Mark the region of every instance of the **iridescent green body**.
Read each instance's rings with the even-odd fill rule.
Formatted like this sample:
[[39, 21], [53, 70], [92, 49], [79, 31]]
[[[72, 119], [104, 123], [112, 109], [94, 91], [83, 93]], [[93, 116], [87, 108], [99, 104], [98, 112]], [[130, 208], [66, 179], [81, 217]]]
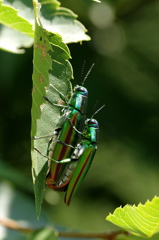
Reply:
[[[48, 187], [52, 188], [52, 184], [56, 184], [61, 176], [64, 170], [67, 165], [67, 163], [60, 163], [61, 160], [69, 158], [72, 154], [74, 150], [74, 148], [77, 144], [79, 140], [79, 132], [82, 132], [84, 127], [85, 117], [87, 107], [88, 95], [87, 89], [81, 86], [76, 86], [73, 95], [72, 95], [67, 108], [65, 109], [63, 117], [63, 125], [59, 133], [56, 144], [54, 141], [50, 141], [50, 143], [48, 149], [48, 159], [51, 159], [56, 161], [51, 161], [51, 164], [49, 172], [47, 176], [47, 178], [46, 183]], [[63, 191], [62, 187], [59, 191]]]
[[71, 157], [70, 162], [66, 167], [58, 182], [57, 183], [52, 185], [51, 188], [55, 190], [55, 191], [66, 190], [65, 201], [66, 204], [69, 205], [70, 201], [76, 192], [82, 181], [89, 169], [97, 149], [98, 133], [99, 128], [98, 123], [95, 119], [87, 119], [85, 129], [82, 135], [83, 136], [81, 142], [77, 144], [77, 145]]
[[99, 128], [98, 122], [94, 119], [87, 119], [86, 126], [83, 139], [77, 146], [77, 148], [74, 153], [71, 160], [76, 159], [78, 160], [77, 166], [73, 172], [69, 182], [65, 197], [65, 203], [68, 205], [76, 192], [89, 169], [97, 149], [98, 134]]

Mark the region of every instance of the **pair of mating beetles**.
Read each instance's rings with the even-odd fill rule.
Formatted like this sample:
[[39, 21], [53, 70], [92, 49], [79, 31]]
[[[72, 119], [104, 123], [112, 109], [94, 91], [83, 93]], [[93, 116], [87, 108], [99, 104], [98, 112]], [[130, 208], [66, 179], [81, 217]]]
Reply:
[[[88, 171], [94, 157], [97, 147], [98, 136], [98, 132], [99, 128], [98, 123], [93, 117], [103, 106], [94, 113], [90, 119], [86, 119], [86, 114], [88, 98], [88, 92], [86, 88], [82, 86], [76, 86], [70, 99], [68, 103], [65, 100], [64, 96], [59, 93], [61, 98], [66, 104], [63, 111], [64, 112], [60, 120], [60, 127], [54, 131], [54, 134], [49, 142], [47, 152], [47, 157], [50, 162], [49, 172], [46, 178], [46, 185], [50, 188], [56, 191], [66, 191], [64, 202], [68, 205]], [[46, 97], [45, 99], [49, 101]]]

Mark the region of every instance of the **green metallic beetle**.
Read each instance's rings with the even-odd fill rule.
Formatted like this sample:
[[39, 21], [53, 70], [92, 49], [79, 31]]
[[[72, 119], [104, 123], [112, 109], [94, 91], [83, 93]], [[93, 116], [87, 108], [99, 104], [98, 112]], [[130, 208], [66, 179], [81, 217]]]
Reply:
[[[89, 169], [97, 149], [98, 137], [99, 126], [97, 120], [91, 118], [86, 120], [85, 124], [85, 128], [82, 134], [82, 140], [77, 144], [71, 157], [71, 158], [61, 160], [60, 163], [68, 163], [65, 168], [59, 180], [56, 184], [51, 183], [49, 187], [56, 191], [66, 191], [65, 198], [65, 203], [68, 205], [76, 192], [83, 179], [87, 173]], [[105, 106], [104, 104], [101, 108], [96, 111], [92, 117], [104, 107]]]
[[79, 144], [77, 146], [72, 156], [71, 161], [77, 161], [77, 165], [70, 179], [67, 190], [65, 196], [65, 203], [68, 205], [79, 187], [82, 181], [86, 175], [90, 167], [94, 157], [97, 149], [98, 137], [99, 127], [98, 122], [94, 119], [87, 119], [86, 122], [86, 126], [85, 130], [83, 134], [83, 138]]
[[[83, 132], [85, 120], [86, 118], [86, 114], [88, 99], [88, 92], [86, 88], [83, 85], [94, 65], [93, 63], [91, 67], [85, 77], [82, 83], [82, 86], [77, 86], [75, 87], [72, 95], [68, 104], [67, 103], [67, 108], [64, 109], [64, 113], [61, 119], [60, 120], [62, 127], [59, 129], [55, 130], [55, 134], [49, 143], [48, 149], [47, 153], [48, 159], [52, 159], [56, 161], [51, 161], [49, 172], [47, 176], [46, 185], [51, 188], [52, 184], [56, 184], [61, 176], [64, 170], [67, 165], [67, 163], [65, 163], [61, 164], [60, 161], [69, 158], [72, 154], [74, 150], [74, 148], [80, 140], [81, 138], [81, 132]], [[65, 191], [62, 187], [57, 189], [57, 191]], [[64, 96], [59, 93], [61, 98], [66, 102]], [[57, 89], [56, 90], [59, 92]]]
[[[49, 172], [47, 176], [46, 185], [50, 188], [52, 184], [56, 184], [61, 176], [67, 164], [68, 163], [60, 163], [61, 160], [69, 158], [72, 154], [74, 150], [74, 148], [77, 144], [80, 139], [79, 133], [83, 131], [86, 114], [88, 98], [88, 93], [87, 89], [82, 86], [76, 86], [68, 104], [68, 106], [64, 111], [62, 128], [57, 130], [56, 133], [58, 135], [56, 143], [54, 138], [52, 139], [51, 140], [49, 144], [47, 153], [48, 159], [52, 159], [56, 161], [51, 161]], [[61, 190], [59, 191], [62, 191], [62, 187]]]
[[91, 118], [86, 120], [86, 124], [82, 139], [77, 145], [75, 148], [73, 153], [70, 159], [65, 159], [59, 162], [62, 164], [67, 162], [68, 163], [59, 180], [56, 184], [51, 183], [50, 188], [51, 188], [56, 191], [66, 191], [65, 198], [65, 202], [68, 206], [70, 202], [70, 201], [76, 192], [83, 179], [87, 173], [89, 169], [97, 149], [98, 135], [99, 128], [98, 123], [96, 120]]
[[[50, 162], [50, 167], [49, 172], [47, 176], [46, 185], [50, 188], [56, 191], [66, 191], [65, 202], [68, 206], [77, 189], [88, 171], [93, 159], [97, 148], [98, 134], [99, 127], [97, 121], [92, 118], [85, 120], [86, 111], [87, 107], [88, 95], [87, 89], [82, 86], [76, 86], [73, 93], [67, 106], [64, 110], [64, 114], [60, 120], [62, 123], [62, 127], [55, 130], [54, 134], [49, 143], [46, 157], [47, 157]], [[94, 114], [95, 115], [103, 106]], [[84, 121], [85, 123], [85, 129], [84, 126]]]

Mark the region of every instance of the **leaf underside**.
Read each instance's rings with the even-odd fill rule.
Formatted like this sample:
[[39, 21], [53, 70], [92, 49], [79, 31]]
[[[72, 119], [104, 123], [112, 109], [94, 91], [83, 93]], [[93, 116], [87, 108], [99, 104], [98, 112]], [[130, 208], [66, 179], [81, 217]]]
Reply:
[[[70, 58], [70, 54], [67, 46], [63, 43], [60, 35], [51, 33], [42, 28], [40, 21], [38, 17], [38, 13], [36, 13], [37, 17], [36, 19], [35, 36], [34, 53], [34, 57], [33, 64], [34, 62], [33, 73], [33, 87], [32, 96], [33, 100], [32, 109], [32, 128], [31, 132], [32, 146], [32, 171], [34, 186], [35, 197], [36, 207], [37, 216], [39, 217], [41, 209], [41, 205], [43, 198], [43, 193], [45, 188], [45, 184], [46, 176], [48, 168], [48, 159], [41, 155], [47, 155], [47, 149], [50, 136], [54, 131], [56, 127], [58, 121], [61, 115], [61, 108], [57, 106], [52, 105], [51, 103], [59, 103], [58, 102], [60, 98], [58, 93], [50, 84], [57, 88], [60, 92], [69, 97], [71, 90], [72, 92], [70, 81], [71, 78], [73, 78], [72, 68], [68, 60]], [[44, 137], [39, 139], [34, 140], [35, 135], [37, 137]], [[46, 101], [44, 97], [48, 98], [50, 102]], [[33, 148], [37, 148], [40, 153], [33, 149]]]
[[[32, 0], [22, 1], [16, 0], [12, 1], [8, 0], [3, 0], [5, 1], [0, 0], [0, 23], [2, 24], [0, 30], [0, 47], [1, 49], [15, 53], [25, 53], [24, 48], [31, 47], [33, 43], [34, 33], [34, 11], [33, 7]], [[86, 33], [87, 31], [83, 25], [77, 20], [76, 21], [77, 15], [73, 13], [73, 12], [66, 8], [60, 7], [60, 2], [56, 1], [50, 1], [38, 0], [41, 4], [41, 10], [39, 7], [39, 11], [41, 11], [41, 21], [46, 30], [54, 33], [58, 33], [61, 35], [64, 42], [67, 43], [86, 41], [90, 40], [90, 37]]]

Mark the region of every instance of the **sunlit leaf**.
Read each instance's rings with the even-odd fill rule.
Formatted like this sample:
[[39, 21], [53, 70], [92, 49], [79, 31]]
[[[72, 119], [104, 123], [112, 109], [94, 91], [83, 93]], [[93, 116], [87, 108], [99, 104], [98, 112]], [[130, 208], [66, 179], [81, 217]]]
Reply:
[[[71, 57], [67, 46], [63, 43], [61, 38], [59, 35], [50, 33], [45, 30], [41, 27], [39, 18], [38, 17], [38, 6], [36, 3], [36, 24], [35, 33], [34, 56], [33, 81], [33, 88], [32, 95], [33, 99], [32, 110], [32, 130], [31, 134], [32, 142], [32, 156], [33, 164], [32, 168], [34, 187], [36, 202], [37, 217], [39, 216], [42, 202], [43, 198], [43, 194], [45, 187], [45, 183], [48, 166], [48, 159], [41, 155], [47, 155], [47, 150], [48, 144], [50, 137], [44, 137], [47, 136], [53, 134], [57, 123], [60, 117], [61, 110], [58, 106], [54, 106], [44, 99], [44, 97], [47, 97], [51, 103], [57, 103], [59, 99], [59, 95], [55, 89], [49, 84], [51, 84], [57, 88], [61, 92], [66, 96], [70, 95], [71, 89], [70, 80], [72, 77], [72, 69], [70, 64], [67, 60]], [[35, 135], [37, 137], [43, 137], [39, 139], [34, 140]], [[33, 149], [33, 148], [37, 148], [40, 153]]]
[[156, 233], [159, 232], [159, 197], [154, 197], [151, 202], [147, 201], [144, 205], [140, 203], [137, 207], [134, 204], [133, 206], [127, 205], [122, 208], [122, 207], [117, 208], [114, 212], [113, 214], [109, 214], [106, 219], [111, 222], [120, 227], [130, 232], [135, 235], [143, 237], [150, 237]]
[[32, 28], [32, 24], [24, 18], [23, 17], [18, 15], [18, 10], [17, 10], [14, 8], [13, 7], [2, 4], [2, 2], [0, 2], [0, 23], [1, 23], [9, 27], [33, 38], [34, 36], [34, 32]]
[[77, 20], [76, 19], [78, 16], [70, 10], [66, 8], [60, 7], [60, 2], [55, 0], [50, 2], [44, 1], [46, 0], [41, 0], [42, 7], [41, 10], [42, 15], [41, 18], [43, 25], [47, 30], [55, 33], [59, 33], [62, 37], [62, 38], [65, 43], [80, 42], [86, 40], [86, 41], [90, 40], [90, 38], [85, 32], [87, 31], [84, 26], [83, 24], [82, 24]]
[[[27, 14], [27, 6], [21, 2], [15, 6], [18, 8], [16, 10], [14, 7], [4, 4], [3, 5], [1, 1], [0, 4], [0, 23], [2, 24], [0, 30], [0, 48], [16, 53], [24, 53], [24, 50], [19, 48], [30, 47], [33, 43], [33, 41], [34, 33], [32, 24], [27, 19], [20, 15], [18, 9], [22, 7], [25, 9]], [[33, 19], [33, 14], [32, 17]]]
[[[29, 47], [33, 44], [34, 32], [34, 16], [32, 2], [31, 0], [25, 1], [14, 0], [12, 3], [8, 0], [3, 1], [5, 2], [0, 1], [0, 23], [2, 24], [0, 30], [0, 48], [9, 51], [16, 53], [24, 53], [23, 47]], [[60, 2], [56, 1], [56, 0], [48, 2], [44, 0], [40, 0], [42, 6], [41, 11], [41, 20], [44, 28], [51, 32], [55, 33], [59, 33], [62, 37], [62, 38], [65, 43], [76, 42], [80, 42], [86, 40], [90, 40], [90, 38], [85, 32], [87, 31], [83, 25], [78, 21], [76, 20], [77, 16], [70, 10], [66, 8], [60, 7]]]

